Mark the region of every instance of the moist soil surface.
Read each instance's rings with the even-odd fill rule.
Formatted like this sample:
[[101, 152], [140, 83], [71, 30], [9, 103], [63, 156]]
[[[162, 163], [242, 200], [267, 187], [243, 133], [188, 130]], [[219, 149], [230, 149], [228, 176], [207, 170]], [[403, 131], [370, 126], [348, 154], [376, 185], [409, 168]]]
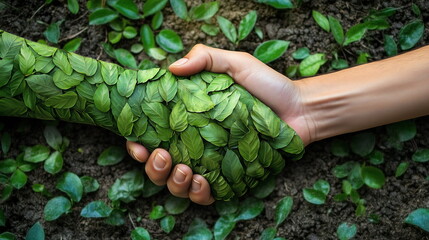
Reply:
[[[382, 189], [375, 190], [364, 187], [359, 190], [362, 198], [366, 200], [367, 216], [355, 217], [355, 205], [350, 202], [337, 202], [332, 199], [334, 195], [341, 192], [341, 181], [332, 174], [332, 170], [336, 165], [352, 160], [361, 162], [366, 160], [356, 156], [338, 158], [330, 153], [330, 139], [314, 143], [308, 146], [302, 160], [296, 162], [288, 161], [285, 169], [278, 179], [274, 192], [264, 200], [265, 209], [261, 215], [255, 219], [238, 223], [228, 239], [257, 239], [265, 228], [274, 226], [274, 211], [277, 201], [285, 196], [292, 196], [294, 201], [292, 212], [278, 230], [278, 235], [290, 239], [336, 239], [336, 229], [341, 222], [355, 223], [358, 229], [356, 239], [429, 239], [429, 233], [403, 223], [406, 216], [416, 208], [429, 208], [429, 164], [412, 162], [411, 156], [419, 148], [429, 148], [429, 117], [423, 117], [415, 120], [417, 125], [417, 137], [405, 143], [401, 151], [394, 149], [387, 144], [388, 136], [384, 127], [369, 130], [377, 135], [376, 148], [384, 153], [385, 162], [379, 166], [386, 174], [386, 183]], [[193, 204], [183, 214], [176, 216], [176, 226], [170, 234], [166, 234], [159, 228], [159, 222], [148, 218], [152, 205], [163, 204], [168, 194], [167, 189], [150, 198], [141, 198], [126, 206], [129, 213], [123, 226], [114, 227], [97, 220], [83, 218], [79, 214], [83, 206], [94, 200], [109, 201], [106, 193], [114, 181], [127, 171], [135, 168], [144, 169], [144, 165], [134, 161], [128, 156], [119, 164], [109, 167], [98, 166], [96, 162], [99, 155], [106, 148], [113, 145], [125, 146], [125, 140], [101, 128], [62, 122], [57, 125], [62, 135], [70, 139], [70, 145], [64, 154], [65, 163], [62, 171], [71, 171], [80, 176], [87, 175], [97, 179], [102, 187], [96, 192], [85, 195], [80, 203], [75, 204], [70, 213], [53, 222], [43, 221], [43, 207], [49, 199], [31, 190], [31, 184], [42, 183], [56, 196], [62, 194], [54, 188], [57, 177], [46, 173], [41, 166], [30, 173], [27, 185], [19, 190], [15, 190], [10, 199], [1, 205], [7, 217], [7, 227], [0, 227], [0, 232], [9, 231], [17, 235], [18, 239], [23, 239], [27, 231], [35, 222], [41, 221], [48, 239], [128, 239], [135, 225], [146, 228], [154, 239], [180, 239], [186, 232], [192, 220], [198, 217], [205, 220], [211, 228], [219, 216], [213, 206], [201, 206]], [[332, 1], [328, 0], [304, 1], [299, 8], [291, 10], [278, 10], [252, 1], [236, 0], [222, 1], [218, 15], [226, 17], [236, 25], [249, 10], [257, 10], [259, 15], [257, 25], [264, 33], [265, 39], [281, 39], [291, 41], [290, 48], [284, 56], [269, 65], [284, 74], [286, 66], [299, 63], [292, 59], [291, 54], [295, 49], [306, 46], [314, 53], [330, 53], [337, 50], [340, 57], [353, 64], [361, 51], [369, 53], [371, 61], [387, 58], [383, 45], [383, 34], [390, 34], [397, 38], [401, 27], [416, 18], [411, 9], [411, 1], [402, 0], [386, 1]], [[26, 1], [5, 0], [9, 7], [0, 13], [0, 29], [35, 41], [43, 38], [42, 33], [47, 27], [40, 22], [51, 23], [62, 19], [60, 47], [82, 30], [78, 36], [84, 38], [83, 43], [77, 53], [86, 56], [112, 61], [102, 50], [100, 43], [106, 41], [107, 26], [88, 26], [88, 13], [83, 2], [77, 15], [71, 14], [67, 9], [65, 0], [55, 0], [52, 4], [43, 6], [44, 0]], [[325, 14], [337, 17], [346, 29], [362, 20], [373, 9], [381, 9], [385, 7], [397, 7], [401, 9], [390, 19], [391, 29], [369, 32], [363, 40], [340, 50], [331, 35], [320, 28], [311, 17], [311, 10], [317, 10]], [[202, 23], [186, 22], [176, 17], [169, 6], [164, 11], [163, 28], [170, 28], [178, 32], [185, 45], [185, 52], [198, 43], [226, 49], [252, 52], [262, 41], [253, 33], [237, 46], [231, 43], [221, 34], [215, 37], [206, 36], [199, 28]], [[35, 120], [1, 118], [12, 136], [12, 146], [10, 152], [1, 158], [16, 157], [24, 147], [39, 144], [46, 144], [43, 135], [44, 122]], [[313, 205], [303, 200], [302, 189], [310, 186], [319, 179], [324, 179], [331, 183], [331, 191], [325, 205]], [[429, 1], [415, 0], [422, 12], [426, 30], [423, 38], [416, 47], [422, 46], [429, 43]], [[402, 177], [395, 178], [395, 169], [401, 161], [410, 162], [410, 167]], [[380, 222], [376, 223], [369, 221], [369, 214], [378, 214]], [[203, 1], [187, 1], [188, 6], [198, 5]], [[324, 73], [331, 71], [327, 65], [320, 70]], [[122, 47], [129, 47], [132, 42], [123, 42]], [[145, 57], [142, 53], [136, 58], [140, 60]]]

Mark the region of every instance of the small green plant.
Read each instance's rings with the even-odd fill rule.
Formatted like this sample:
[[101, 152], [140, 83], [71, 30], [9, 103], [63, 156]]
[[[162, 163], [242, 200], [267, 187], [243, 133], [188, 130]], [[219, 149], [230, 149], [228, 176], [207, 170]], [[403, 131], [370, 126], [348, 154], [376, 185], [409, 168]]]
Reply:
[[330, 190], [330, 185], [327, 181], [323, 180], [319, 180], [314, 183], [314, 184], [312, 188], [305, 188], [303, 189], [303, 193], [304, 199], [310, 203], [318, 205], [324, 204], [326, 201], [327, 195], [329, 194]]
[[420, 208], [415, 210], [408, 215], [404, 221], [405, 223], [416, 226], [426, 231], [427, 232], [429, 232], [429, 209], [425, 208]]
[[357, 228], [355, 224], [351, 224], [344, 222], [339, 225], [337, 231], [337, 235], [338, 239], [343, 240], [348, 240], [354, 238], [357, 232]]

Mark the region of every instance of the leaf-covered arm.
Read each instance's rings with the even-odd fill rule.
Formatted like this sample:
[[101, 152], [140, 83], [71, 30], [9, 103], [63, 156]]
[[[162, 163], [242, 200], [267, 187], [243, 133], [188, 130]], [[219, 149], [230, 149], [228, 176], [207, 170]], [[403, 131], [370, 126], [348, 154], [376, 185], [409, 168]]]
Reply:
[[56, 119], [100, 126], [127, 138], [141, 143], [150, 149], [161, 147], [168, 149], [175, 164], [182, 163], [191, 167], [194, 172], [201, 174], [209, 181], [215, 198], [227, 200], [235, 196], [240, 196], [271, 174], [279, 174], [285, 165], [284, 157], [299, 159], [304, 151], [303, 144], [299, 136], [270, 109], [240, 86], [235, 84], [228, 75], [205, 72], [186, 78], [175, 76], [165, 69], [129, 70], [117, 65], [85, 57], [24, 39], [0, 30], [0, 115], [33, 118], [51, 120]]

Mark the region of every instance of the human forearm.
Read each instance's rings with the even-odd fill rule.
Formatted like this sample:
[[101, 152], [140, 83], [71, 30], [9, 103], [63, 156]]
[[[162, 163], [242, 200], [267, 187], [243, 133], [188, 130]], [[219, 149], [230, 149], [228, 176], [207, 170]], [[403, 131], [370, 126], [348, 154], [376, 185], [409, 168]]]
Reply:
[[301, 92], [301, 98], [305, 114], [310, 127], [311, 142], [346, 133], [356, 131], [429, 114], [429, 46], [416, 50], [399, 56], [333, 73], [301, 80], [296, 82]]

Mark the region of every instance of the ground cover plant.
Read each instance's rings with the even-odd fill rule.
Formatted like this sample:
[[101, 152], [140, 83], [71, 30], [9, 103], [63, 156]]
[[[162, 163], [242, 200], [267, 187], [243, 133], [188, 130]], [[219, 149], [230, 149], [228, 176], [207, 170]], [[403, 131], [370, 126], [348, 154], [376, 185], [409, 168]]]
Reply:
[[[363, 238], [404, 238], [426, 239], [428, 229], [428, 142], [426, 137], [429, 130], [426, 117], [339, 137], [314, 144], [307, 149], [303, 159], [297, 162], [288, 161], [279, 179], [270, 176], [258, 187], [251, 190], [245, 197], [226, 202], [219, 201], [209, 207], [196, 206], [187, 200], [170, 196], [164, 188], [153, 185], [142, 172], [142, 166], [127, 157], [123, 144], [124, 140], [102, 129], [87, 126], [54, 122], [41, 122], [3, 118], [1, 133], [2, 157], [0, 163], [1, 181], [0, 236], [5, 239], [23, 238], [34, 239], [88, 239], [110, 238], [121, 239], [190, 239], [259, 238], [264, 239], [285, 238], [340, 239]], [[332, 71], [395, 55], [427, 43], [429, 5], [422, 1], [409, 2], [405, 1], [352, 3], [346, 4], [341, 1], [145, 1], [53, 1], [32, 1], [27, 8], [18, 3], [6, 1], [0, 2], [1, 15], [0, 28], [11, 33], [86, 56], [107, 61], [115, 61], [124, 67], [144, 71], [156, 67], [164, 67], [182, 56], [194, 44], [201, 42], [212, 46], [249, 52], [279, 71], [296, 78]], [[9, 92], [19, 91], [20, 85], [5, 84]], [[1, 59], [2, 75], [11, 65]], [[32, 70], [17, 61], [17, 68], [24, 72]], [[31, 92], [21, 101], [31, 106]], [[23, 52], [20, 58], [26, 62], [32, 58]]]

